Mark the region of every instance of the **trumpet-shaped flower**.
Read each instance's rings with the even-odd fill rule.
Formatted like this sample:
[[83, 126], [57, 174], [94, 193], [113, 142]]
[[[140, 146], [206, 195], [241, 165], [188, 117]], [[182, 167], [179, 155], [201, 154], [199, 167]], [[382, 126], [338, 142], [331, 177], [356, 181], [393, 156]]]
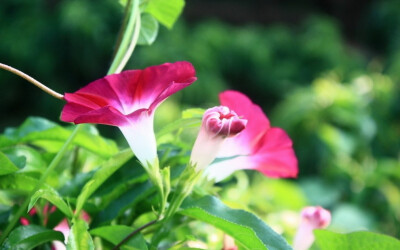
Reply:
[[218, 106], [206, 110], [203, 116], [201, 128], [192, 150], [190, 161], [191, 165], [196, 167], [197, 171], [201, 170], [208, 166], [215, 158], [224, 140], [227, 138], [233, 137], [242, 131], [246, 126], [247, 120], [239, 118], [235, 112], [224, 106]]
[[95, 123], [115, 126], [119, 127], [139, 161], [146, 167], [149, 165], [158, 164], [155, 135], [153, 129], [154, 112], [158, 105], [169, 96], [193, 83], [196, 80], [194, 67], [189, 62], [178, 62], [174, 63], [166, 63], [161, 65], [149, 67], [143, 70], [129, 70], [116, 74], [109, 75], [93, 82], [73, 93], [66, 93], [64, 97], [67, 103], [64, 107], [61, 115], [61, 119], [66, 122], [83, 123]]
[[296, 177], [298, 172], [297, 159], [293, 149], [291, 140], [284, 130], [275, 127], [271, 127], [268, 119], [265, 115], [260, 107], [252, 102], [248, 97], [241, 93], [236, 91], [225, 91], [219, 95], [221, 105], [225, 106], [236, 112], [238, 116], [243, 118], [248, 121], [246, 128], [241, 133], [234, 137], [226, 139], [220, 149], [217, 155], [218, 158], [226, 158], [221, 161], [212, 164], [206, 170], [206, 174], [209, 179], [213, 179], [219, 181], [225, 178], [237, 170], [244, 169], [252, 169], [260, 172], [267, 176], [275, 178], [282, 177]]
[[293, 244], [293, 248], [296, 250], [305, 250], [310, 248], [314, 240], [313, 229], [322, 229], [327, 227], [330, 223], [331, 219], [331, 215], [329, 211], [319, 206], [316, 207], [307, 207], [302, 210], [301, 215], [301, 221], [294, 239]]

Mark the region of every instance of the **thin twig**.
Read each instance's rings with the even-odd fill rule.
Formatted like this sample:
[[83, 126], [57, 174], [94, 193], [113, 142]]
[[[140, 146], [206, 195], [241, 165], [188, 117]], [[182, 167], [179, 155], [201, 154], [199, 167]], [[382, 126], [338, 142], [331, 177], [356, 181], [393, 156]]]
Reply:
[[33, 78], [30, 76], [12, 67], [5, 64], [0, 63], [0, 68], [6, 70], [19, 76], [30, 82], [45, 92], [58, 99], [64, 100], [64, 96], [63, 95], [56, 92], [46, 86]]
[[111, 250], [117, 250], [125, 243], [134, 236], [142, 230], [156, 223], [158, 221], [157, 219], [152, 221], [140, 227], [128, 235], [119, 243]]

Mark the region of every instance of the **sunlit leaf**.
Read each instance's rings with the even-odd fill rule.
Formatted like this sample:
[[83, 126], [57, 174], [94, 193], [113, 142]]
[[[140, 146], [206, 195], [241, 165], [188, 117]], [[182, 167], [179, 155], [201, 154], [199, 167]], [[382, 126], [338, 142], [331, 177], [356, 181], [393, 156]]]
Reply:
[[51, 230], [40, 226], [34, 225], [29, 225], [25, 226], [21, 226], [12, 231], [7, 239], [1, 249], [31, 249], [43, 244], [47, 242], [55, 241], [59, 241], [64, 242], [64, 235], [60, 232]]
[[141, 26], [138, 40], [137, 44], [142, 45], [151, 45], [155, 40], [157, 36], [158, 32], [159, 26], [157, 21], [152, 15], [144, 13], [141, 18]]
[[182, 207], [181, 214], [191, 217], [215, 226], [234, 238], [244, 246], [249, 249], [291, 249], [291, 248], [282, 236], [281, 236], [275, 232], [261, 220], [253, 214], [243, 210], [238, 210], [229, 208], [216, 198], [211, 196], [206, 196], [196, 200], [186, 199]]
[[316, 243], [321, 250], [354, 250], [377, 249], [392, 250], [396, 250], [400, 249], [400, 241], [395, 238], [385, 235], [365, 231], [351, 232], [353, 233], [344, 234], [336, 233], [325, 230], [315, 230], [314, 232], [316, 239]]
[[[98, 236], [110, 242], [115, 245], [116, 245], [123, 240], [126, 236], [134, 231], [134, 228], [122, 225], [115, 225], [111, 226], [106, 226], [97, 228], [90, 231], [91, 235]], [[141, 234], [137, 234], [133, 237], [121, 247], [121, 249], [140, 250], [146, 250], [148, 249], [145, 241], [142, 235]]]
[[204, 109], [197, 108], [193, 108], [191, 109], [187, 109], [182, 112], [182, 118], [175, 121], [164, 126], [161, 130], [156, 133], [156, 137], [158, 138], [162, 136], [182, 128], [187, 128], [194, 127], [202, 125], [201, 124], [202, 117], [204, 113]]
[[93, 250], [94, 248], [94, 244], [92, 239], [88, 231], [88, 227], [86, 222], [84, 220], [78, 219], [74, 220], [71, 229], [68, 239], [67, 249], [70, 250]]
[[[72, 132], [72, 130], [62, 127], [57, 124], [42, 118], [36, 117], [29, 117], [19, 128], [8, 128], [5, 133], [7, 139], [2, 146], [8, 146], [20, 143], [28, 143], [42, 147], [51, 152], [57, 152], [62, 145], [69, 137]], [[84, 124], [82, 129], [75, 139], [73, 143], [82, 147], [94, 153], [104, 157], [108, 157], [119, 151], [115, 143], [111, 140], [105, 139], [100, 136], [94, 126], [86, 124]]]
[[12, 173], [13, 173], [19, 170], [19, 169], [4, 153], [0, 151], [0, 175], [6, 175]]
[[[0, 190], [11, 190], [16, 191], [29, 192], [38, 184], [37, 180], [24, 174], [20, 173], [14, 173], [16, 174], [12, 174], [5, 176], [0, 176]], [[45, 185], [44, 186], [51, 188], [49, 186]]]
[[185, 0], [149, 0], [147, 7], [145, 11], [153, 16], [162, 24], [168, 28], [172, 28], [172, 27], [181, 13], [185, 4]]
[[[127, 187], [123, 189], [124, 193], [116, 198], [115, 196], [113, 200], [108, 200], [109, 204], [102, 209], [93, 220], [92, 224], [95, 225], [102, 224], [110, 221], [121, 214], [128, 209], [134, 207], [138, 202], [142, 201], [151, 194], [154, 193], [155, 189], [150, 187], [154, 187], [149, 182], [146, 182]], [[119, 187], [120, 190], [124, 186]]]
[[42, 173], [45, 171], [47, 164], [44, 160], [42, 156], [38, 151], [31, 147], [23, 145], [15, 145], [15, 146], [2, 150], [17, 166], [17, 167], [21, 168], [20, 172], [33, 172]]
[[98, 171], [94, 175], [92, 179], [85, 185], [82, 191], [77, 200], [76, 213], [79, 213], [87, 199], [116, 171], [134, 155], [129, 147], [128, 149], [124, 150], [110, 158], [110, 159], [100, 166]]
[[191, 109], [186, 109], [182, 111], [182, 118], [184, 119], [193, 118], [197, 118], [201, 120], [205, 111], [205, 109], [197, 108], [189, 108]]
[[73, 216], [71, 209], [69, 207], [56, 191], [57, 190], [51, 189], [40, 189], [32, 196], [28, 207], [28, 211], [33, 207], [39, 198], [43, 198], [47, 200], [54, 205], [59, 209], [67, 216], [70, 218]]

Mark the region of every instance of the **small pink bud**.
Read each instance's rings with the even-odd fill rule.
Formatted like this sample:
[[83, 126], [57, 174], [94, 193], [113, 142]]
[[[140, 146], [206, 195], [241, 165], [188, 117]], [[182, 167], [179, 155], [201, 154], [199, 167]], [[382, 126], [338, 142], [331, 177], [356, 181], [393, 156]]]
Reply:
[[305, 250], [310, 248], [314, 240], [313, 229], [321, 229], [325, 228], [330, 224], [331, 220], [331, 215], [329, 211], [319, 206], [314, 207], [306, 207], [302, 210], [301, 215], [301, 221], [295, 237], [293, 243], [293, 250]]
[[20, 223], [25, 226], [30, 224], [29, 220], [27, 218], [23, 217], [20, 218]]
[[35, 207], [34, 207], [29, 211], [29, 215], [32, 216], [36, 214], [37, 212]]
[[303, 209], [301, 213], [302, 219], [308, 223], [310, 223], [314, 228], [315, 229], [322, 229], [327, 227], [330, 223], [331, 219], [331, 215], [329, 211], [319, 206], [315, 207], [307, 207]]
[[195, 165], [197, 170], [205, 169], [215, 158], [217, 153], [225, 138], [232, 137], [241, 132], [246, 126], [247, 120], [239, 118], [239, 117], [235, 112], [224, 106], [218, 106], [206, 110], [203, 116], [201, 128], [192, 150], [190, 161], [192, 165]]

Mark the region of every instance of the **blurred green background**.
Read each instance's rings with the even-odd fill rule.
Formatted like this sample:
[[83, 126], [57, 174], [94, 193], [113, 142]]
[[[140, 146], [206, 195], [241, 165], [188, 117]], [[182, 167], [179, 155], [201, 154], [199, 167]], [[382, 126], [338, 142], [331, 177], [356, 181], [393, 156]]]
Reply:
[[[236, 1], [188, 0], [182, 18], [171, 31], [161, 27], [157, 41], [150, 47], [137, 47], [127, 68], [140, 68], [169, 61], [186, 60], [194, 64], [199, 79], [195, 84], [176, 95], [158, 111], [158, 126], [178, 116], [181, 108], [197, 106], [205, 108], [218, 103], [218, 92], [228, 89], [235, 89], [243, 92], [262, 107], [274, 125], [287, 130], [294, 142], [296, 153], [299, 159], [300, 177], [296, 180], [267, 180], [254, 173], [247, 176], [237, 175], [225, 184], [228, 188], [222, 194], [226, 201], [246, 200], [253, 211], [290, 234], [294, 229], [284, 229], [294, 212], [308, 204], [324, 206], [333, 211], [333, 230], [346, 232], [358, 229], [377, 231], [399, 237], [400, 231], [400, 2], [396, 0], [377, 1], [316, 0], [288, 1]], [[123, 11], [117, 0], [92, 1], [88, 0], [1, 0], [0, 5], [0, 62], [16, 67], [59, 92], [72, 92], [92, 81], [105, 75], [110, 62]], [[0, 93], [1, 130], [21, 124], [27, 116], [39, 116], [58, 121], [63, 103], [47, 95], [23, 80], [5, 71], [0, 71]], [[116, 130], [105, 129], [104, 133], [112, 137], [117, 135]]]

